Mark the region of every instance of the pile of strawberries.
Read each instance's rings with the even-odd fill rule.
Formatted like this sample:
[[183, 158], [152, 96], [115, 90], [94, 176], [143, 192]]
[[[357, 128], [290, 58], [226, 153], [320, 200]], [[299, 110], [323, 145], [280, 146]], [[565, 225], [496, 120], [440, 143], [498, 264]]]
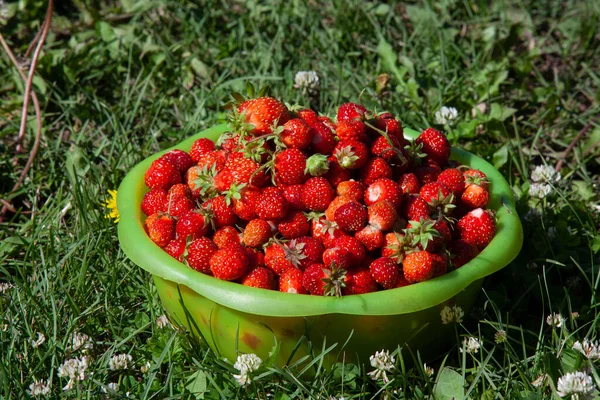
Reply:
[[451, 148], [444, 134], [432, 128], [425, 129], [413, 143], [405, 140], [401, 123], [389, 113], [373, 114], [359, 104], [345, 103], [338, 108], [337, 123], [308, 109], [293, 110], [272, 97], [239, 100], [231, 114], [231, 132], [224, 134], [216, 144], [204, 137], [195, 141], [190, 151], [172, 150], [153, 162], [144, 177], [149, 189], [140, 207], [147, 216], [145, 227], [150, 238], [173, 257], [196, 270], [223, 280], [235, 281], [244, 285], [290, 293], [320, 295], [352, 295], [400, 287], [428, 280], [460, 267], [476, 256], [495, 236], [494, 214], [485, 208], [489, 199], [488, 182], [484, 173], [449, 161]]

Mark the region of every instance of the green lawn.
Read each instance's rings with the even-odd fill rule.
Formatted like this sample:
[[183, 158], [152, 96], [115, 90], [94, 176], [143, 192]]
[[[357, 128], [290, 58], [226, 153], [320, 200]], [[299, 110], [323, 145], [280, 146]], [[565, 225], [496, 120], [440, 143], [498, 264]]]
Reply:
[[[406, 4], [347, 1], [213, 1], [121, 0], [65, 0], [57, 3], [51, 30], [40, 57], [33, 85], [43, 113], [40, 149], [21, 189], [10, 191], [26, 163], [36, 132], [32, 106], [22, 153], [15, 154], [25, 84], [4, 51], [0, 59], [0, 198], [12, 205], [0, 226], [0, 398], [26, 398], [35, 379], [46, 381], [50, 398], [121, 398], [396, 399], [434, 398], [438, 399], [555, 398], [577, 370], [584, 385], [570, 388], [600, 396], [599, 349], [592, 343], [586, 356], [573, 345], [599, 336], [600, 186], [600, 1], [508, 1], [450, 0]], [[149, 275], [128, 260], [119, 247], [116, 227], [103, 204], [128, 171], [142, 159], [226, 118], [223, 106], [232, 91], [243, 91], [247, 82], [271, 86], [273, 95], [332, 116], [338, 103], [359, 100], [369, 108], [394, 112], [405, 125], [420, 129], [430, 126], [445, 130], [452, 143], [482, 156], [500, 169], [515, 190], [526, 236], [522, 252], [511, 265], [486, 280], [475, 309], [457, 327], [458, 341], [448, 353], [427, 363], [431, 376], [418, 361], [410, 368], [411, 353], [392, 348], [396, 362], [388, 384], [370, 377], [371, 365], [338, 364], [333, 370], [320, 370], [310, 379], [293, 369], [264, 368], [253, 375], [251, 384], [241, 387], [233, 376], [235, 360], [223, 360], [186, 333], [156, 322], [164, 313]], [[47, 3], [39, 0], [0, 3], [0, 31], [20, 61], [43, 21]], [[559, 163], [561, 179], [531, 190], [534, 167]], [[316, 71], [320, 89], [312, 95], [293, 86], [297, 71]], [[458, 118], [440, 126], [435, 113], [443, 106], [457, 108]], [[545, 322], [552, 313], [561, 314], [560, 327]], [[77, 366], [85, 379], [68, 381]], [[474, 341], [482, 341], [478, 352], [465, 352]]]

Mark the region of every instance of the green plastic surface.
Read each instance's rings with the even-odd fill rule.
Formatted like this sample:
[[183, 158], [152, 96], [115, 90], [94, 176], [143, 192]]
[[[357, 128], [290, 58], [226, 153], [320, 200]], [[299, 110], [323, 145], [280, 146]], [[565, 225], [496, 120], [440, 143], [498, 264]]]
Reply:
[[[517, 256], [523, 241], [522, 227], [515, 210], [512, 190], [500, 173], [484, 160], [468, 152], [453, 148], [451, 158], [484, 172], [490, 181], [490, 209], [496, 210], [497, 232], [491, 243], [474, 259], [463, 267], [432, 280], [396, 289], [339, 298], [291, 294], [248, 287], [236, 283], [219, 280], [191, 269], [171, 257], [149, 239], [143, 228], [144, 216], [139, 207], [146, 190], [143, 175], [152, 162], [170, 149], [154, 155], [141, 162], [126, 176], [118, 190], [119, 240], [123, 250], [132, 261], [153, 275], [163, 304], [173, 317], [194, 330], [199, 329], [212, 348], [228, 358], [235, 358], [235, 351], [250, 352], [266, 357], [276, 337], [282, 347], [278, 364], [283, 365], [299, 340], [306, 335], [316, 347], [323, 343], [344, 343], [353, 331], [352, 339], [347, 345], [346, 352], [349, 357], [363, 359], [377, 349], [384, 348], [392, 349], [407, 342], [414, 348], [419, 348], [432, 356], [442, 348], [437, 349], [454, 336], [448, 325], [441, 325], [440, 312], [445, 305], [459, 304], [466, 313], [474, 301], [481, 286], [482, 279], [504, 267]], [[205, 137], [215, 140], [228, 129], [226, 125], [218, 125], [193, 136], [174, 147], [188, 152], [194, 140]], [[296, 358], [312, 350], [306, 341], [296, 352]], [[417, 138], [418, 132], [405, 128], [405, 136], [410, 139]], [[183, 311], [182, 302], [187, 310], [187, 314]], [[194, 322], [187, 320], [192, 314]]]

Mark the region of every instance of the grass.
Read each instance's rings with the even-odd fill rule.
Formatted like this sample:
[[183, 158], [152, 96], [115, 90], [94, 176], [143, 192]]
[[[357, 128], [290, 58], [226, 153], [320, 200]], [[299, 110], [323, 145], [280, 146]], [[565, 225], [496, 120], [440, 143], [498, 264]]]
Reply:
[[[598, 365], [571, 348], [575, 341], [598, 338], [599, 235], [600, 109], [600, 32], [600, 7], [596, 1], [488, 2], [474, 0], [391, 4], [352, 1], [292, 2], [178, 1], [94, 1], [72, 0], [57, 3], [52, 30], [39, 64], [34, 85], [44, 112], [41, 150], [23, 187], [16, 193], [9, 192], [28, 156], [20, 153], [13, 164], [24, 84], [4, 54], [0, 60], [0, 193], [18, 209], [0, 224], [0, 280], [13, 286], [0, 294], [0, 396], [7, 399], [24, 398], [35, 378], [50, 381], [52, 398], [100, 398], [106, 390], [113, 397], [152, 398], [408, 398], [511, 398], [538, 399], [556, 397], [557, 380], [567, 372], [584, 371], [592, 376], [598, 397]], [[126, 258], [118, 246], [115, 223], [105, 217], [107, 190], [116, 188], [129, 169], [144, 158], [224, 119], [223, 105], [230, 91], [243, 89], [246, 81], [271, 85], [273, 94], [331, 115], [339, 102], [361, 100], [367, 107], [395, 112], [407, 127], [423, 128], [432, 125], [444, 129], [454, 143], [487, 158], [506, 175], [516, 194], [527, 241], [516, 261], [486, 281], [474, 311], [456, 328], [460, 337], [477, 336], [483, 343], [477, 354], [461, 352], [462, 341], [441, 358], [427, 363], [436, 371], [429, 377], [418, 361], [409, 369], [396, 349], [396, 367], [387, 386], [367, 376], [372, 367], [342, 364], [308, 378], [293, 368], [264, 368], [247, 388], [238, 386], [231, 361], [222, 360], [200, 342], [178, 330], [155, 324], [163, 312], [150, 277]], [[24, 53], [44, 17], [45, 1], [24, 0], [2, 5], [1, 30], [18, 56]], [[90, 337], [88, 376], [69, 391], [62, 391], [68, 380], [59, 376], [59, 367], [67, 360], [85, 354], [72, 348], [71, 335], [77, 331]], [[531, 169], [540, 164], [554, 165], [564, 159], [560, 179], [546, 198], [536, 199], [529, 195]], [[293, 87], [296, 71], [315, 70], [320, 77], [320, 92], [312, 99]], [[443, 105], [457, 108], [459, 115], [452, 125], [437, 126], [434, 114]], [[132, 357], [128, 370], [111, 370], [111, 357], [129, 353]], [[560, 328], [545, 324], [549, 313], [559, 313], [566, 319]], [[589, 127], [567, 155], [564, 150], [588, 123]], [[31, 119], [24, 148], [33, 143], [34, 123]], [[498, 330], [506, 331], [507, 340], [496, 344], [494, 336]], [[537, 388], [530, 383], [545, 373], [550, 378]], [[46, 341], [34, 346], [40, 332]], [[106, 385], [117, 382], [116, 392]]]

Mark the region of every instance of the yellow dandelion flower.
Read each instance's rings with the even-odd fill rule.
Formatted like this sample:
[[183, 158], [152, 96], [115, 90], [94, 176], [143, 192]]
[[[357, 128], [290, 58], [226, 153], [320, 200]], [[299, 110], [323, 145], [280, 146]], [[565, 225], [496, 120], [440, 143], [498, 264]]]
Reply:
[[110, 197], [102, 205], [111, 211], [104, 217], [107, 218], [114, 219], [115, 223], [119, 222], [120, 216], [120, 215], [117, 208], [117, 191], [115, 190], [108, 190], [108, 193]]

